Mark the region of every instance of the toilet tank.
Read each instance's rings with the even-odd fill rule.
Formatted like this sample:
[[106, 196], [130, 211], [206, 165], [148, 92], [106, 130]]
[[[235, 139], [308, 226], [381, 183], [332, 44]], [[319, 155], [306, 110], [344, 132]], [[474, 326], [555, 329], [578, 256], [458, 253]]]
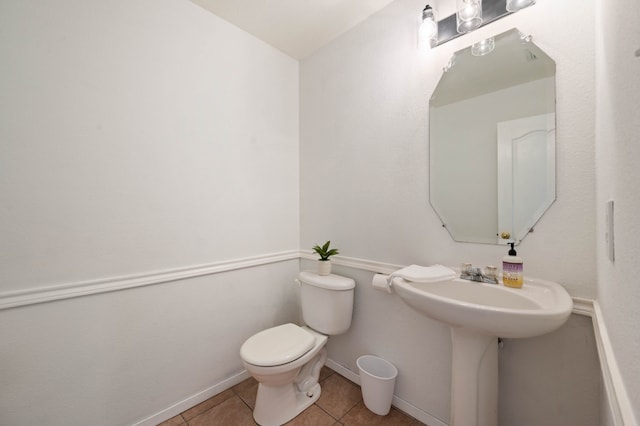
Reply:
[[355, 283], [353, 279], [332, 274], [323, 276], [310, 271], [304, 271], [299, 274], [300, 287], [301, 307], [304, 322], [311, 328], [323, 334], [330, 335], [342, 334], [348, 330], [351, 324]]

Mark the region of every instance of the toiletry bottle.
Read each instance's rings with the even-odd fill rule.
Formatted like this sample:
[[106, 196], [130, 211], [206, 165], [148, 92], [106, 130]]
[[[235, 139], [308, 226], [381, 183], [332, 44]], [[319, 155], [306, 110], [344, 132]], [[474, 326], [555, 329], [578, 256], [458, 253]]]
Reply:
[[511, 245], [511, 249], [509, 250], [508, 255], [503, 257], [503, 285], [514, 288], [522, 288], [523, 284], [523, 259], [517, 256], [517, 254], [514, 248], [514, 243], [508, 243]]

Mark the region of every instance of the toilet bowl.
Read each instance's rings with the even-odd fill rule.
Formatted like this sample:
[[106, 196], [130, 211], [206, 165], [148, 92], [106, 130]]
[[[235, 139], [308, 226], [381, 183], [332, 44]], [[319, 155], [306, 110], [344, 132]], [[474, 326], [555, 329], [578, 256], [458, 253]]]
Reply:
[[350, 326], [352, 314], [354, 281], [348, 278], [335, 275], [320, 276], [312, 272], [304, 272], [299, 274], [301, 304], [303, 317], [307, 325], [303, 327], [289, 323], [270, 328], [251, 336], [241, 347], [240, 354], [244, 367], [259, 383], [253, 417], [260, 426], [279, 426], [291, 420], [320, 398], [321, 388], [318, 382], [321, 369], [325, 363], [327, 354], [325, 347], [329, 335], [344, 333]]
[[[263, 426], [274, 426], [283, 424], [292, 419], [320, 398], [321, 390], [318, 382], [320, 371], [326, 359], [326, 352], [325, 347], [328, 337], [305, 327], [300, 327], [290, 323], [266, 330], [253, 336], [244, 343], [241, 349], [241, 356], [244, 367], [259, 382], [258, 393], [253, 415], [257, 423]], [[270, 363], [274, 365], [259, 365], [253, 364], [247, 360], [254, 360], [257, 352], [267, 339], [271, 340], [270, 352], [282, 351], [280, 362], [273, 356], [269, 362], [262, 361], [261, 364]], [[300, 355], [292, 355], [300, 353], [301, 347], [309, 347]], [[310, 345], [306, 345], [306, 341], [311, 341]], [[308, 337], [303, 337], [303, 332]]]

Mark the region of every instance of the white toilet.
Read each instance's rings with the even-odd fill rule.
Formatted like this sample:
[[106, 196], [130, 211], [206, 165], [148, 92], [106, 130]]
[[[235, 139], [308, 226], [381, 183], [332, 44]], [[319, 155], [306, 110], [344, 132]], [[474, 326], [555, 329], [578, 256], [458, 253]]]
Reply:
[[259, 383], [256, 403], [253, 414], [255, 421], [262, 426], [276, 426], [284, 424], [295, 417], [319, 398], [321, 391], [318, 381], [320, 371], [326, 360], [326, 351], [324, 347], [330, 335], [337, 335], [347, 331], [351, 323], [355, 282], [349, 278], [333, 275], [321, 276], [313, 272], [305, 271], [299, 274], [301, 306], [304, 322], [308, 325], [301, 327], [290, 323], [274, 327], [260, 332], [247, 339], [241, 348], [240, 353], [245, 368]]

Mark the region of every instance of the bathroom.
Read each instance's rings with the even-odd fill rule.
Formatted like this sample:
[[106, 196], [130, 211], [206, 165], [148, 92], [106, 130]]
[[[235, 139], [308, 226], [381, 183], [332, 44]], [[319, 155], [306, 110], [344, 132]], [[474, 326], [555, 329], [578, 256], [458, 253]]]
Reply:
[[[296, 274], [315, 265], [310, 247], [329, 239], [341, 250], [333, 271], [357, 281], [353, 323], [348, 333], [328, 340], [328, 365], [350, 379], [357, 357], [368, 352], [392, 361], [400, 370], [395, 394], [402, 410], [428, 424], [449, 424], [451, 348], [448, 326], [415, 313], [396, 296], [376, 291], [369, 284], [380, 266], [495, 264], [506, 254], [505, 246], [454, 242], [429, 203], [429, 99], [451, 54], [481, 39], [515, 28], [529, 35], [556, 63], [557, 199], [517, 249], [525, 261], [525, 274], [561, 283], [582, 309], [557, 333], [536, 338], [505, 341], [500, 353], [500, 425], [634, 425], [640, 414], [640, 343], [640, 288], [635, 266], [640, 252], [640, 199], [637, 195], [640, 117], [639, 7], [635, 0], [538, 0], [536, 5], [427, 52], [416, 49], [417, 20], [426, 1], [395, 0], [311, 55], [296, 60], [187, 0], [43, 1], [2, 0], [0, 10], [0, 425], [115, 425], [156, 424], [247, 377], [239, 357], [241, 343], [259, 330], [299, 319]], [[615, 200], [615, 262], [606, 253], [606, 202]]]

